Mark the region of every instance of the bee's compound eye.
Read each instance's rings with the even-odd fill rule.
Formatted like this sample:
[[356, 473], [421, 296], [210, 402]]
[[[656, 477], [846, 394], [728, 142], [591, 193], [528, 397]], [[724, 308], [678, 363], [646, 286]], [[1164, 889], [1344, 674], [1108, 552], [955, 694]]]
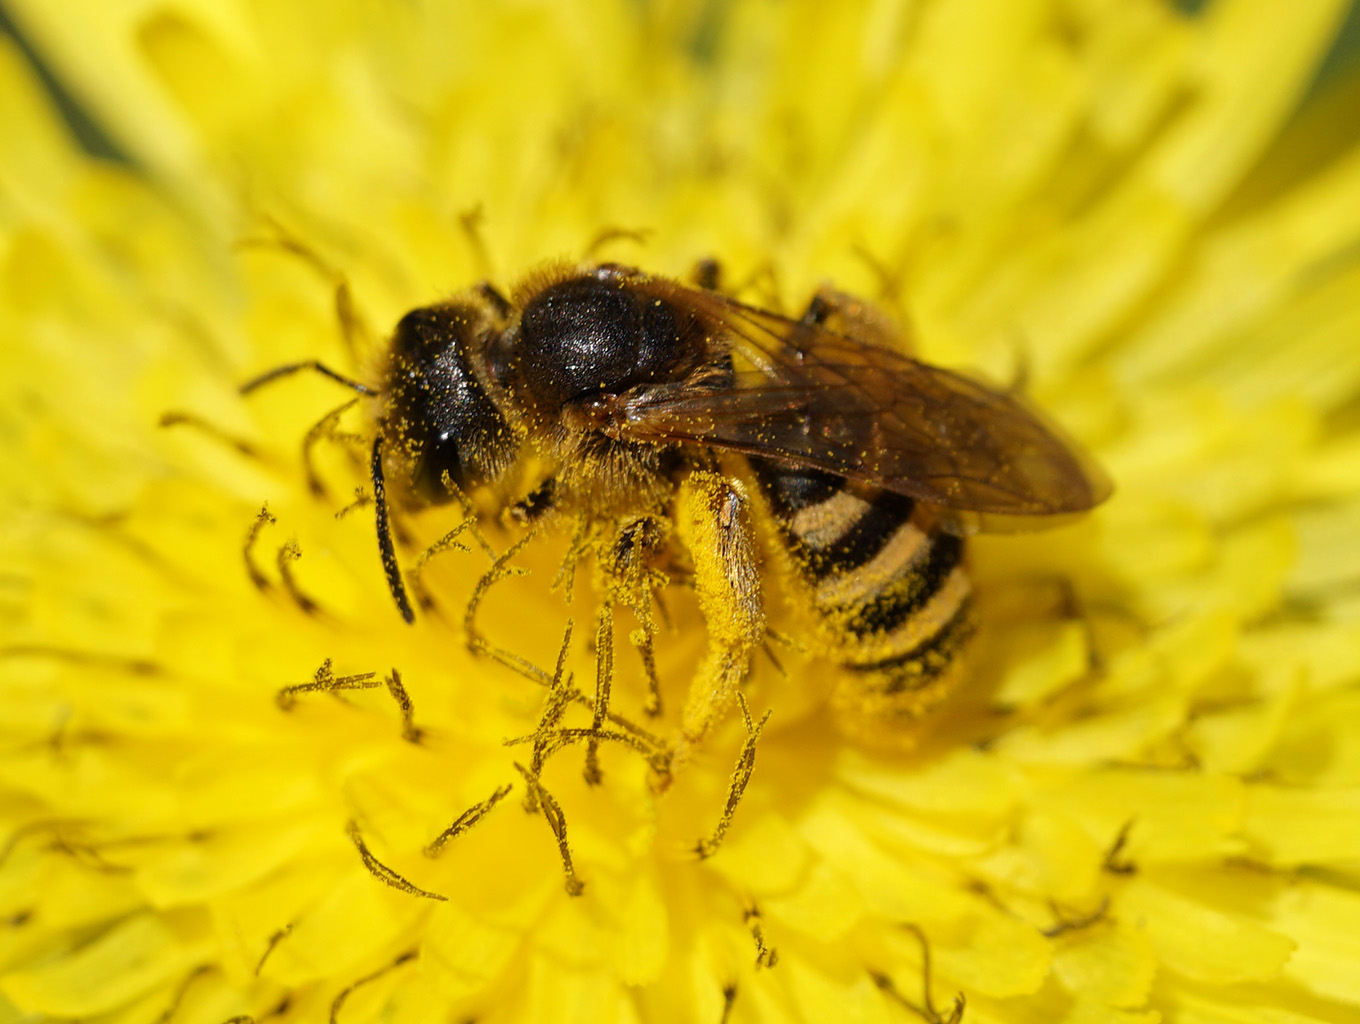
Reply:
[[391, 360], [386, 387], [387, 407], [384, 417], [397, 449], [409, 456], [410, 489], [425, 500], [437, 502], [450, 498], [444, 478], [466, 490], [488, 480], [513, 458], [511, 434], [505, 419], [470, 368], [469, 355], [477, 340], [473, 336], [475, 320], [466, 309], [453, 304], [414, 310], [400, 320], [392, 341]]

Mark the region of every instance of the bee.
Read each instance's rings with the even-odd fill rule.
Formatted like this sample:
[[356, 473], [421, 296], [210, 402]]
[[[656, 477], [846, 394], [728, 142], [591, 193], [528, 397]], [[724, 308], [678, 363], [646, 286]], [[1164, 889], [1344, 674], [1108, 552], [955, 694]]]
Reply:
[[415, 618], [392, 543], [388, 503], [437, 505], [474, 492], [522, 518], [571, 516], [588, 525], [606, 582], [622, 587], [636, 565], [684, 565], [708, 628], [708, 647], [681, 718], [678, 748], [697, 745], [730, 703], [767, 631], [763, 592], [777, 562], [841, 677], [831, 701], [842, 726], [868, 740], [891, 742], [954, 688], [962, 651], [974, 625], [964, 537], [972, 531], [1059, 522], [1103, 502], [1111, 485], [1092, 460], [1016, 396], [906, 355], [887, 319], [866, 303], [824, 288], [796, 320], [742, 303], [718, 291], [715, 267], [704, 267], [693, 286], [618, 264], [551, 267], [530, 276], [507, 299], [488, 284], [405, 315], [395, 328], [378, 385], [355, 382], [315, 362], [281, 367], [246, 387], [308, 368], [343, 382], [371, 400], [374, 430], [370, 461], [380, 554], [394, 601], [408, 623]]

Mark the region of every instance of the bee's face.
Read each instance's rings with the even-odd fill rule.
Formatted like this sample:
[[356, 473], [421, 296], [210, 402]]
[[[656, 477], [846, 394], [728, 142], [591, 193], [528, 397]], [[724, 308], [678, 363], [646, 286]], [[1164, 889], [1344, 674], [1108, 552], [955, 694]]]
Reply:
[[382, 414], [389, 458], [389, 474], [416, 498], [433, 504], [449, 500], [450, 492], [444, 478], [466, 492], [488, 481], [515, 459], [516, 443], [510, 426], [472, 367], [496, 326], [492, 312], [475, 302], [456, 302], [414, 310], [401, 319], [392, 338]]

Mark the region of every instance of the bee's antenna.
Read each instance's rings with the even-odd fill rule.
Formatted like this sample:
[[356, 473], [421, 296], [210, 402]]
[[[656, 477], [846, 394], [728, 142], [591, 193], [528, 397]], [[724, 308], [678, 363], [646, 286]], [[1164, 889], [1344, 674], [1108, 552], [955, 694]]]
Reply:
[[374, 441], [371, 463], [371, 477], [373, 485], [377, 535], [380, 553], [384, 569], [392, 596], [405, 622], [412, 625], [415, 617], [402, 578], [391, 535], [382, 464], [382, 435], [378, 434]]
[[303, 362], [283, 365], [275, 368], [251, 380], [240, 386], [239, 393], [243, 395], [248, 394], [260, 387], [280, 378], [304, 370], [310, 370], [329, 378], [364, 395], [372, 396], [378, 394], [373, 389], [362, 383], [342, 375], [316, 360], [311, 360]]

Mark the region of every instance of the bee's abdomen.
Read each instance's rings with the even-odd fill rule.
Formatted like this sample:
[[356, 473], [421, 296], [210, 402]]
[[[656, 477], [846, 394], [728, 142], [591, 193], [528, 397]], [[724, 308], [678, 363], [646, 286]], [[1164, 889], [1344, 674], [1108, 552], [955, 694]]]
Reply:
[[753, 461], [756, 475], [806, 593], [829, 653], [849, 671], [835, 701], [845, 717], [873, 719], [875, 731], [885, 719], [916, 718], [948, 690], [960, 650], [972, 632], [970, 584], [963, 565], [963, 540], [933, 527], [929, 513], [902, 494], [855, 487], [831, 473]]

